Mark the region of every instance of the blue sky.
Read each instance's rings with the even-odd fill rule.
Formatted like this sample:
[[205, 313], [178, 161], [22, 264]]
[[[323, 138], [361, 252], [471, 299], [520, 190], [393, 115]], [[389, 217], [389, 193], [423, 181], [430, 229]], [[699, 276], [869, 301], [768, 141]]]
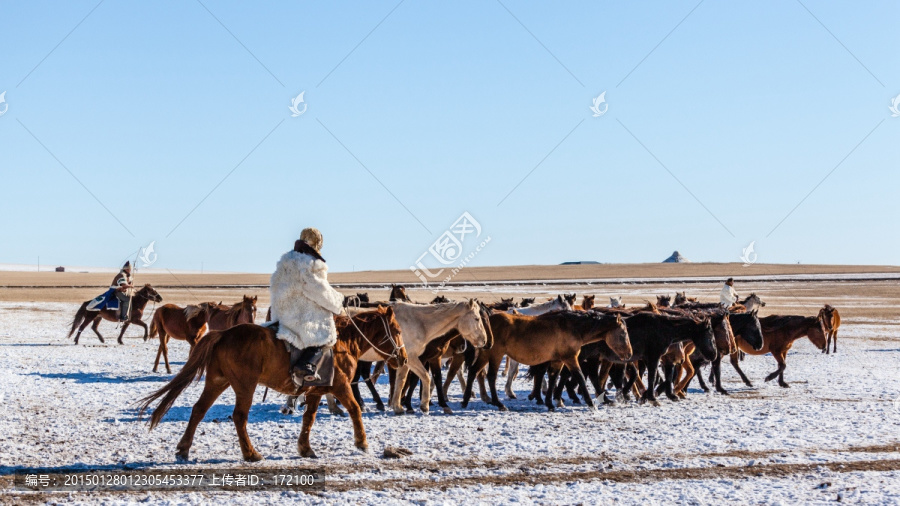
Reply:
[[[586, 3], [464, 2], [253, 3], [204, 1], [141, 3], [106, 1], [2, 2], [0, 92], [6, 91], [0, 122], [0, 263], [34, 263], [111, 266], [154, 240], [160, 268], [221, 270], [268, 272], [305, 226], [318, 226], [326, 236], [324, 253], [333, 271], [407, 268], [466, 210], [492, 240], [469, 265], [555, 264], [563, 261], [658, 262], [676, 249], [693, 261], [739, 261], [742, 249], [754, 240], [759, 262], [897, 264], [900, 118], [891, 117], [889, 105], [900, 92], [900, 4], [893, 2], [840, 3], [815, 1]], [[608, 111], [593, 118], [591, 100], [605, 90]], [[307, 112], [294, 118], [287, 107], [303, 91]]]

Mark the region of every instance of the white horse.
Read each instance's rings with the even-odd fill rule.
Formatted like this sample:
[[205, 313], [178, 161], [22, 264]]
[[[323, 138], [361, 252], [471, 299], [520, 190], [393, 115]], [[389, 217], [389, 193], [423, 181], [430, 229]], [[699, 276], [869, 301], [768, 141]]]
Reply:
[[[539, 304], [522, 308], [512, 308], [506, 312], [510, 314], [517, 314], [529, 316], [536, 316], [553, 311], [562, 310], [572, 310], [572, 306], [560, 295], [555, 299]], [[507, 370], [506, 393], [508, 399], [516, 399], [516, 396], [512, 389], [512, 385], [518, 373], [519, 364], [509, 356], [506, 357], [507, 362], [506, 366]], [[406, 340], [405, 333], [404, 334], [404, 342]]]
[[466, 301], [426, 305], [414, 304], [396, 301], [392, 303], [394, 315], [402, 330], [404, 343], [409, 358], [408, 362], [397, 370], [396, 379], [391, 398], [391, 405], [396, 415], [405, 413], [401, 404], [402, 394], [409, 370], [416, 374], [422, 382], [420, 408], [426, 414], [429, 408], [432, 387], [431, 376], [419, 359], [429, 342], [454, 329], [469, 343], [478, 348], [484, 347], [489, 341], [483, 324], [479, 304], [473, 299]]
[[617, 297], [610, 297], [610, 303], [608, 307], [610, 308], [614, 308], [625, 307], [623, 303], [622, 302], [623, 298], [624, 297], [621, 296]]

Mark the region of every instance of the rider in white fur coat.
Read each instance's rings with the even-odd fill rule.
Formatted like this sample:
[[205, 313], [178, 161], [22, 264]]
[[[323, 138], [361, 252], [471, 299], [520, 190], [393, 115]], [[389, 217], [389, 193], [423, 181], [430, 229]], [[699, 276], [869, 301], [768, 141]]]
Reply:
[[[327, 266], [324, 260], [318, 253], [322, 244], [321, 234], [316, 229], [304, 229], [293, 250], [284, 254], [278, 262], [270, 282], [272, 320], [279, 322], [277, 337], [291, 344], [299, 350], [334, 346], [337, 335], [333, 315], [343, 312], [343, 295], [331, 287], [327, 280]], [[316, 374], [313, 368], [312, 375]]]

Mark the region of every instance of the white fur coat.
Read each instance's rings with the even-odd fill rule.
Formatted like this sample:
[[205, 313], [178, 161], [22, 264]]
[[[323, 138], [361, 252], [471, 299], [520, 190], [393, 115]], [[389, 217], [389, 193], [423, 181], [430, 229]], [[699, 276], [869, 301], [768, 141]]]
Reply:
[[726, 307], [730, 307], [731, 305], [735, 303], [738, 298], [732, 286], [725, 284], [722, 289], [720, 296], [720, 304]]
[[333, 315], [341, 313], [344, 299], [342, 294], [331, 287], [327, 280], [327, 266], [324, 262], [304, 253], [291, 251], [284, 254], [278, 262], [270, 282], [272, 320], [279, 322], [278, 338], [286, 341], [301, 349], [312, 346], [330, 346], [335, 344], [337, 335]]

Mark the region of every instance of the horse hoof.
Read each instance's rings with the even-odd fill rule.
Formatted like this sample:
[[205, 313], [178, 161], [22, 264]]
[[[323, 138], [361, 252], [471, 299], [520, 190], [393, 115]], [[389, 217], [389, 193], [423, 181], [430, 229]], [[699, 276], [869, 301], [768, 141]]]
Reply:
[[263, 460], [263, 456], [258, 452], [255, 451], [249, 455], [244, 457], [244, 460], [250, 462], [257, 462]]
[[175, 458], [176, 462], [179, 463], [188, 463], [189, 461], [189, 450], [184, 450], [186, 451], [180, 451], [176, 453]]
[[779, 383], [779, 385], [783, 388], [790, 388], [790, 385], [786, 383]]
[[362, 452], [365, 453], [369, 453], [369, 448], [367, 444], [368, 443], [364, 443], [360, 445], [355, 446]]
[[513, 400], [517, 399], [517, 396], [512, 392], [508, 392], [507, 395], [508, 398]]
[[290, 408], [282, 407], [280, 410], [281, 414], [286, 415], [292, 415], [294, 414], [294, 410]]
[[528, 396], [528, 400], [535, 400], [535, 398], [534, 394], [529, 394]]
[[318, 457], [314, 451], [310, 448], [309, 449], [301, 450], [300, 453], [302, 457], [306, 458], [317, 459]]
[[443, 407], [443, 413], [448, 415], [453, 414], [452, 409], [448, 407]]
[[549, 406], [547, 406], [549, 412], [553, 412], [555, 411], [555, 407], [551, 405]]
[[379, 404], [375, 406], [378, 411], [384, 412], [385, 410], [385, 406], [382, 404]]
[[557, 408], [558, 407], [561, 408], [565, 406], [563, 401], [561, 400], [563, 399], [556, 399], [555, 403]]
[[499, 408], [499, 411], [504, 412], [510, 411], [509, 410], [505, 405], [501, 405], [497, 408]]

